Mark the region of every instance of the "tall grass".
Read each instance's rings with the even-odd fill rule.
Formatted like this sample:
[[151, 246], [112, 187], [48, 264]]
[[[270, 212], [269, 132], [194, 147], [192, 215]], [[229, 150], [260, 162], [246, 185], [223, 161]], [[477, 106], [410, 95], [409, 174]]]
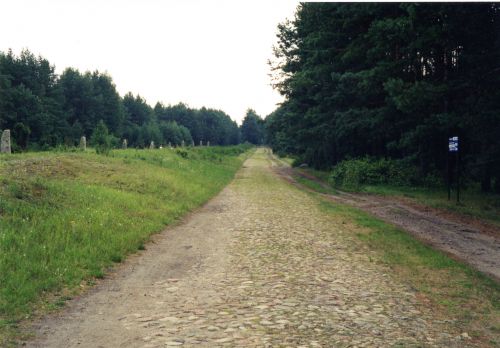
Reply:
[[49, 294], [65, 289], [75, 288], [83, 281], [102, 277], [107, 267], [122, 260], [126, 255], [144, 247], [145, 242], [151, 234], [156, 233], [188, 211], [202, 204], [219, 191], [229, 182], [242, 163], [246, 146], [225, 148], [215, 147], [208, 148], [145, 150], [115, 150], [107, 157], [88, 152], [84, 153], [32, 153], [0, 157], [0, 345], [6, 342], [7, 328], [21, 319], [29, 317], [34, 308], [40, 308]]

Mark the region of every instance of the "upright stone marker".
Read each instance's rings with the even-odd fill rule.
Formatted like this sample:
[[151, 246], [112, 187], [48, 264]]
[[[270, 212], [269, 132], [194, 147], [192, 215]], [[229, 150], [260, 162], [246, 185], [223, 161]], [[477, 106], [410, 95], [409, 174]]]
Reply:
[[0, 147], [0, 152], [2, 153], [6, 153], [10, 154], [11, 152], [11, 147], [10, 130], [4, 130], [2, 133]]
[[203, 142], [204, 141], [200, 140], [199, 145], [200, 147], [203, 146]]
[[154, 141], [151, 141], [150, 146], [149, 148], [152, 149], [156, 148], [155, 147]]
[[183, 139], [181, 142], [181, 147], [185, 147], [185, 142]]
[[171, 142], [168, 142], [168, 146], [171, 150], [172, 147]]
[[83, 135], [80, 139], [80, 141], [79, 146], [81, 150], [85, 151], [86, 149], [86, 137], [84, 136]]
[[195, 140], [192, 140], [191, 145], [193, 148], [195, 146], [194, 141]]
[[123, 139], [122, 145], [122, 149], [127, 149], [128, 144], [127, 139]]
[[210, 141], [207, 141], [207, 145], [205, 146], [209, 147], [210, 145]]

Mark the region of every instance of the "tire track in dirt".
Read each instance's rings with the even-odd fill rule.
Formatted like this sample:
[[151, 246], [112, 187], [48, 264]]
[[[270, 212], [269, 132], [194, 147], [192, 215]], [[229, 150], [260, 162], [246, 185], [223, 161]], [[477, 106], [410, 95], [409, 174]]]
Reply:
[[[337, 194], [321, 194], [330, 200], [355, 207], [367, 212], [408, 232], [420, 240], [446, 253], [456, 259], [463, 261], [478, 270], [500, 281], [500, 229], [487, 224], [468, 223], [456, 218], [452, 219], [450, 214], [444, 214], [436, 210], [413, 203], [406, 202], [400, 199], [375, 195], [337, 191]], [[329, 188], [328, 185], [313, 177], [293, 169], [274, 158], [274, 168], [279, 174], [288, 181], [303, 187], [294, 179], [294, 175], [301, 175], [308, 179], [313, 180], [324, 186]]]

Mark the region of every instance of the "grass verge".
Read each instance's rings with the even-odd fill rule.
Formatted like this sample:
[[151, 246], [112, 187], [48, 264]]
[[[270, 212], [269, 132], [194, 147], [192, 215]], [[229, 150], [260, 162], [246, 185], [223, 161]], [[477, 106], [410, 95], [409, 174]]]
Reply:
[[76, 292], [94, 279], [103, 277], [108, 267], [123, 260], [127, 255], [143, 248], [151, 234], [158, 232], [190, 210], [201, 205], [227, 185], [241, 165], [248, 146], [181, 149], [135, 150], [115, 150], [107, 157], [89, 153], [30, 153], [0, 157], [0, 346], [12, 345], [18, 333], [17, 326], [22, 320], [29, 319], [35, 311], [45, 312], [59, 307]]
[[456, 192], [452, 193], [451, 201], [447, 199], [447, 191], [443, 189], [432, 189], [405, 187], [394, 187], [382, 185], [374, 185], [370, 186], [364, 186], [361, 191], [367, 193], [383, 195], [404, 197], [412, 199], [424, 205], [446, 210], [486, 221], [500, 227], [500, 195], [484, 193], [477, 188], [472, 187], [466, 190], [460, 191], [460, 203], [456, 203]]
[[294, 175], [293, 178], [300, 184], [314, 191], [325, 194], [335, 194], [336, 192], [337, 191], [333, 188], [328, 186], [323, 185], [317, 181], [311, 180], [307, 178], [300, 175]]
[[[435, 208], [444, 210], [482, 220], [500, 227], [500, 195], [496, 194], [490, 194], [481, 192], [478, 187], [470, 187], [460, 192], [460, 203], [456, 203], [456, 192], [452, 192], [451, 200], [448, 200], [448, 194], [446, 189], [434, 189], [418, 187], [399, 187], [387, 185], [364, 185], [355, 191], [386, 196], [402, 197], [413, 200], [418, 203]], [[307, 175], [311, 175], [328, 184], [329, 172], [302, 168], [296, 170]], [[348, 188], [338, 188], [347, 191], [353, 191]]]

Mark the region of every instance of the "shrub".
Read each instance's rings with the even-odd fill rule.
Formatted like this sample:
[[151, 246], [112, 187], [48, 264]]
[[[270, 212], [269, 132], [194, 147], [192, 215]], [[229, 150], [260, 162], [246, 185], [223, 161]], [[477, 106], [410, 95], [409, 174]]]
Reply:
[[188, 151], [184, 149], [180, 148], [176, 148], [175, 150], [176, 154], [177, 154], [183, 158], [188, 158]]
[[443, 184], [438, 175], [432, 174], [425, 176], [422, 175], [419, 169], [407, 161], [402, 160], [382, 159], [374, 159], [366, 157], [364, 158], [344, 160], [337, 164], [331, 172], [329, 180], [331, 185], [335, 187], [341, 187], [349, 189], [358, 189], [364, 185], [388, 184], [398, 186], [411, 186], [415, 185], [430, 186], [437, 186]]
[[110, 151], [111, 147], [111, 142], [112, 140], [109, 134], [108, 129], [102, 120], [100, 120], [95, 129], [92, 135], [91, 140], [92, 145], [96, 148], [96, 153], [101, 154], [108, 155]]

